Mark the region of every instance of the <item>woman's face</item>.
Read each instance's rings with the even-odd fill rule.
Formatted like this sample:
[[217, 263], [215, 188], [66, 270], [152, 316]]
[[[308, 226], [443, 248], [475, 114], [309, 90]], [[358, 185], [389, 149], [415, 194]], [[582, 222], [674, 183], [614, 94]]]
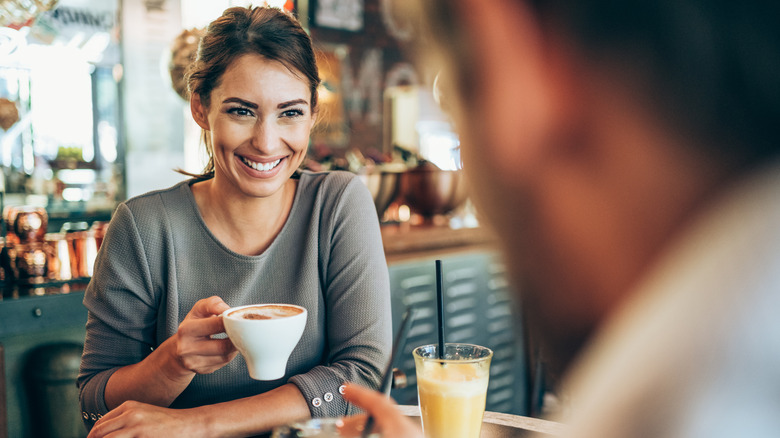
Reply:
[[303, 161], [307, 150], [310, 132], [315, 120], [310, 103], [310, 91], [306, 81], [295, 75], [282, 64], [255, 54], [247, 54], [238, 58], [225, 71], [221, 78], [219, 86], [212, 90], [209, 109], [203, 106], [198, 96], [192, 98], [193, 115], [200, 126], [208, 131], [213, 149], [215, 172], [214, 183], [219, 187], [251, 197], [269, 197], [277, 193]]

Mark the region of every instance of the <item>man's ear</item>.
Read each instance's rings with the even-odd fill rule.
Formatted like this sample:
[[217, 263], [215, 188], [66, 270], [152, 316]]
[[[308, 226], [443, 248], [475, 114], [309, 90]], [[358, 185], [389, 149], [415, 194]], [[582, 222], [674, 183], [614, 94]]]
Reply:
[[193, 118], [200, 127], [205, 130], [210, 130], [208, 119], [207, 117], [208, 113], [208, 109], [203, 105], [201, 100], [199, 94], [193, 93], [190, 99], [190, 105], [191, 111]]

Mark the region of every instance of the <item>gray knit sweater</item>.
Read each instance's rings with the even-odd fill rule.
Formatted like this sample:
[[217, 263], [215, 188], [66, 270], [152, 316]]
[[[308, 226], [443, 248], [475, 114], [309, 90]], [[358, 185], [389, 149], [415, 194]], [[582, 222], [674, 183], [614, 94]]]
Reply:
[[307, 399], [312, 416], [336, 416], [352, 413], [352, 409], [340, 396], [341, 385], [349, 381], [377, 387], [390, 350], [391, 328], [389, 281], [377, 217], [370, 194], [359, 180], [347, 172], [316, 173], [302, 172], [290, 215], [281, 232], [263, 254], [256, 256], [239, 255], [222, 245], [205, 226], [190, 188], [191, 180], [128, 200], [117, 208], [97, 258], [94, 274], [83, 299], [88, 310], [87, 335], [78, 382], [82, 409], [88, 426], [107, 411], [104, 399], [105, 385], [112, 373], [121, 367], [139, 362], [173, 333], [197, 300], [217, 294], [230, 306], [257, 303], [293, 303], [308, 309], [306, 330], [290, 358], [284, 379], [268, 382], [251, 380], [241, 355], [213, 374], [198, 375], [170, 407], [181, 408], [211, 404], [262, 393], [291, 381]]

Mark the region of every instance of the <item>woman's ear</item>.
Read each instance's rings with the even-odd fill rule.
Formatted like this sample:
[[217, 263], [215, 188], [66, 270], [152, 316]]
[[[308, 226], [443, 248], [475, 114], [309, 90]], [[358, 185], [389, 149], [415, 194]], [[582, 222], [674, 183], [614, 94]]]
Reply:
[[202, 129], [206, 130], [210, 130], [208, 119], [208, 109], [204, 106], [202, 102], [199, 94], [193, 93], [190, 99], [190, 105], [192, 116], [195, 121]]

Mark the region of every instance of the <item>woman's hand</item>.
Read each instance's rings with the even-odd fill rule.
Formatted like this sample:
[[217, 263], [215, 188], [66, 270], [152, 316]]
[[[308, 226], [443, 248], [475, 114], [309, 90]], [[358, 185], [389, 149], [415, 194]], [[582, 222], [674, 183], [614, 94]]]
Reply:
[[87, 438], [95, 438], [108, 437], [112, 438], [127, 437], [156, 437], [173, 436], [192, 437], [209, 436], [204, 424], [199, 424], [198, 420], [203, 417], [197, 415], [191, 410], [181, 410], [165, 408], [134, 401], [127, 401], [101, 418], [94, 425]]
[[179, 326], [177, 333], [167, 339], [145, 359], [141, 362], [121, 368], [110, 377], [105, 390], [106, 405], [111, 409], [118, 407], [125, 401], [135, 400], [159, 406], [169, 406], [189, 384], [196, 374], [210, 373], [224, 366], [234, 358], [237, 351], [229, 339], [212, 339], [212, 335], [224, 332], [224, 327], [220, 314], [229, 307], [220, 297], [214, 296], [198, 301]]
[[215, 339], [211, 336], [225, 331], [222, 319], [219, 315], [230, 307], [219, 297], [213, 296], [208, 298], [197, 301], [180, 325], [177, 332], [173, 337], [176, 347], [174, 352], [176, 361], [184, 373], [191, 372], [199, 374], [206, 374], [211, 373], [221, 368], [232, 360], [238, 352], [229, 339]]
[[[391, 399], [379, 392], [364, 388], [354, 384], [347, 384], [343, 396], [346, 400], [363, 409], [374, 418], [374, 429], [380, 432], [383, 438], [422, 438], [422, 432], [410, 419], [406, 417], [397, 409], [396, 405]], [[344, 419], [348, 428], [355, 422], [362, 424], [367, 420], [365, 414]]]

